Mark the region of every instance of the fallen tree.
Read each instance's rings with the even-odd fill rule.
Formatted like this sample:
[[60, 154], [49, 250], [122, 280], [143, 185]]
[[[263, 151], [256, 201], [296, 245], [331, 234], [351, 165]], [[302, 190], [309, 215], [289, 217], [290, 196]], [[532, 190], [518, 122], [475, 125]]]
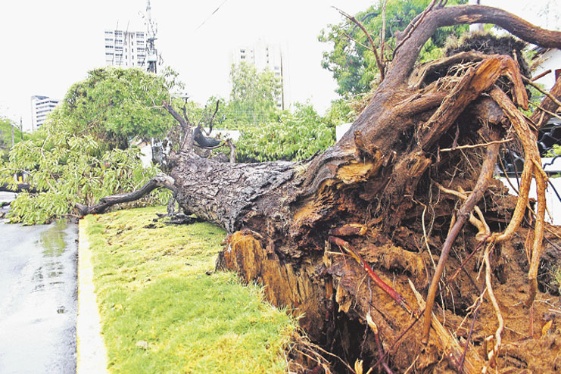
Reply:
[[[444, 7], [446, 1], [435, 1], [406, 28], [380, 85], [348, 133], [335, 145], [306, 163], [277, 162], [253, 164], [220, 163], [195, 154], [192, 125], [168, 104], [164, 105], [186, 132], [180, 150], [171, 156], [169, 176], [149, 185], [169, 187], [183, 212], [219, 224], [230, 233], [217, 266], [237, 271], [245, 281], [263, 283], [266, 295], [273, 304], [292, 308], [311, 340], [332, 360], [331, 370], [357, 372], [359, 366], [379, 372], [467, 372], [527, 370], [552, 373], [560, 368], [561, 328], [558, 321], [561, 305], [558, 298], [546, 293], [539, 283], [540, 263], [559, 260], [560, 229], [546, 225], [544, 189], [548, 178], [542, 170], [535, 134], [560, 105], [561, 79], [529, 118], [520, 111], [528, 108], [528, 97], [517, 61], [511, 56], [466, 51], [414, 69], [420, 48], [438, 27], [464, 23], [494, 23], [527, 42], [549, 48], [561, 48], [561, 33], [541, 29], [505, 11], [483, 6]], [[492, 176], [502, 147], [517, 147], [526, 158], [517, 197], [508, 195], [504, 186]], [[330, 370], [305, 347], [295, 348], [293, 353], [305, 365]], [[537, 203], [528, 198], [532, 179], [537, 184]], [[79, 206], [81, 215], [93, 212], [97, 207]], [[120, 202], [112, 197], [101, 203]]]

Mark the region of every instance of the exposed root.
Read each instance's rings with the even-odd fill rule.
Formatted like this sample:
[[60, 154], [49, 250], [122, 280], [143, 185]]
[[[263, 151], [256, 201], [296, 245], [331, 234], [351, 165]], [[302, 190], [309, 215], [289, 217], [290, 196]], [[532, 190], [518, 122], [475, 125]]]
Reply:
[[[426, 304], [419, 292], [415, 288], [412, 282], [410, 280], [409, 283], [410, 287], [414, 294], [421, 309], [424, 309], [426, 315], [430, 315], [432, 326], [443, 347], [446, 357], [452, 366], [459, 370], [461, 362], [463, 373], [475, 373], [479, 372], [477, 368], [479, 363], [475, 357], [466, 357], [466, 351], [462, 348], [458, 342], [442, 324], [434, 314], [434, 313], [426, 308]], [[469, 345], [469, 341], [465, 343]]]
[[[493, 291], [491, 279], [491, 267], [489, 259], [490, 251], [494, 246], [493, 242], [487, 245], [484, 253], [485, 275], [486, 290], [488, 294], [496, 314], [498, 322], [498, 326], [494, 336], [495, 343], [492, 349], [487, 353], [487, 358], [490, 364], [493, 368], [496, 364], [496, 358], [499, 353], [500, 348], [502, 340], [501, 336], [504, 328], [504, 320], [501, 313], [498, 303]], [[487, 367], [485, 367], [484, 372], [486, 372]]]
[[513, 141], [512, 137], [507, 139], [488, 142], [486, 143], [470, 145], [458, 146], [451, 148], [443, 148], [438, 151], [442, 153], [445, 152], [449, 152], [457, 150], [468, 149], [472, 149], [477, 148], [486, 147], [492, 144], [503, 144], [508, 143]]
[[[392, 370], [389, 367], [387, 361], [387, 356], [385, 355], [383, 347], [380, 339], [378, 327], [371, 317], [370, 312], [366, 316], [368, 326], [370, 327], [374, 335], [378, 353], [378, 361], [377, 365], [381, 365], [384, 370], [387, 374], [393, 374]], [[370, 372], [374, 367], [369, 370]]]
[[444, 243], [438, 263], [428, 292], [423, 326], [424, 344], [428, 343], [431, 323], [431, 314], [433, 307], [437, 289], [449, 255], [450, 251], [455, 240], [474, 207], [479, 201], [487, 189], [488, 184], [492, 177], [500, 146], [499, 144], [493, 144], [488, 147], [486, 156], [482, 165], [480, 174], [473, 191], [459, 210], [456, 216], [456, 220], [451, 229]]
[[298, 329], [294, 334], [291, 343], [286, 352], [289, 371], [291, 373], [305, 374], [312, 373], [332, 374], [331, 365], [328, 359], [323, 356], [328, 356], [339, 360], [346, 366], [350, 368], [346, 362], [339, 357], [325, 350], [313, 343], [311, 341], [304, 331]]
[[530, 267], [528, 273], [528, 279], [530, 283], [530, 293], [525, 305], [529, 306], [533, 303], [538, 290], [537, 275], [539, 264], [543, 250], [543, 242], [545, 222], [545, 212], [546, 208], [545, 191], [547, 180], [547, 176], [541, 166], [541, 159], [536, 145], [537, 143], [535, 132], [531, 131], [525, 118], [517, 109], [504, 92], [495, 87], [490, 93], [491, 96], [504, 111], [515, 130], [522, 144], [525, 157], [524, 169], [522, 174], [519, 192], [519, 197], [513, 217], [508, 226], [502, 234], [493, 235], [489, 240], [498, 243], [510, 239], [516, 230], [520, 227], [528, 201], [530, 187], [532, 176], [536, 181], [536, 190], [538, 203], [534, 228], [534, 238], [531, 251]]
[[[490, 229], [480, 208], [476, 205], [473, 210], [477, 213], [478, 218], [475, 217], [471, 211], [469, 217], [469, 222], [478, 229], [478, 233], [476, 234], [476, 238], [479, 242], [490, 236], [491, 233]], [[467, 201], [468, 196], [460, 187], [460, 191], [456, 191], [448, 189], [437, 183], [435, 183], [440, 190], [445, 193], [453, 195]]]

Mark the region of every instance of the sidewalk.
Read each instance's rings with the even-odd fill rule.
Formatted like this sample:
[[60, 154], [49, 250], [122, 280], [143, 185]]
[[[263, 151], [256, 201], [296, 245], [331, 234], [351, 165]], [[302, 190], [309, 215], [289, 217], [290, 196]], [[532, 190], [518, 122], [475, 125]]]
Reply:
[[91, 254], [88, 239], [85, 233], [87, 222], [82, 219], [79, 223], [78, 269], [78, 310], [76, 328], [77, 352], [77, 374], [101, 374], [108, 373], [107, 368], [107, 355], [101, 332], [100, 319], [93, 282], [93, 270], [91, 260]]

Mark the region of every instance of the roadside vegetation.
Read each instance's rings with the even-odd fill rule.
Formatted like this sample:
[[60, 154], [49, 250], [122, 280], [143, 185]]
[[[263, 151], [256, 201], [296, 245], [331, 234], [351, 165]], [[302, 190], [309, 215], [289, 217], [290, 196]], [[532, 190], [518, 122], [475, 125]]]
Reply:
[[17, 125], [7, 118], [2, 118], [0, 112], [0, 159], [4, 159], [7, 158], [8, 152], [13, 145], [29, 137], [29, 135], [21, 131], [18, 125]]
[[168, 225], [156, 219], [157, 213], [165, 213], [164, 207], [150, 207], [85, 217], [81, 224], [85, 225], [91, 248], [96, 292], [101, 315], [103, 335], [108, 352], [109, 370], [113, 373], [285, 373], [287, 369], [285, 350], [298, 323], [284, 311], [277, 309], [264, 302], [261, 289], [254, 285], [242, 286], [234, 273], [214, 271], [215, 260], [225, 236], [223, 229], [207, 223], [197, 223], [190, 225]]
[[[160, 108], [152, 106], [154, 101], [168, 100], [171, 87], [175, 86], [173, 73], [157, 76], [138, 69], [126, 69], [107, 67], [90, 71], [85, 80], [72, 85], [60, 105], [50, 114], [46, 123], [27, 139], [16, 144], [11, 148], [7, 157], [0, 161], [0, 185], [5, 184], [14, 190], [18, 187], [14, 175], [25, 175], [25, 181], [29, 186], [29, 192], [20, 193], [12, 204], [8, 217], [12, 223], [41, 224], [72, 215], [75, 203], [92, 204], [104, 196], [137, 189], [159, 171], [157, 167], [144, 167], [139, 157], [141, 152], [134, 142], [164, 135], [174, 123], [172, 118]], [[167, 194], [154, 193], [138, 204], [142, 206], [167, 201]]]

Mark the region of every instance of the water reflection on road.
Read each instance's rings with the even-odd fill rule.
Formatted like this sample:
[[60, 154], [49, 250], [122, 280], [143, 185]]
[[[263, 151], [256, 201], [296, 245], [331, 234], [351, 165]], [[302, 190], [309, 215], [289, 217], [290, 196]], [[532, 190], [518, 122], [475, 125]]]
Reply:
[[61, 221], [50, 225], [34, 226], [11, 225], [0, 223], [0, 373], [76, 373], [76, 349], [75, 338], [77, 289], [76, 284], [77, 226]]

